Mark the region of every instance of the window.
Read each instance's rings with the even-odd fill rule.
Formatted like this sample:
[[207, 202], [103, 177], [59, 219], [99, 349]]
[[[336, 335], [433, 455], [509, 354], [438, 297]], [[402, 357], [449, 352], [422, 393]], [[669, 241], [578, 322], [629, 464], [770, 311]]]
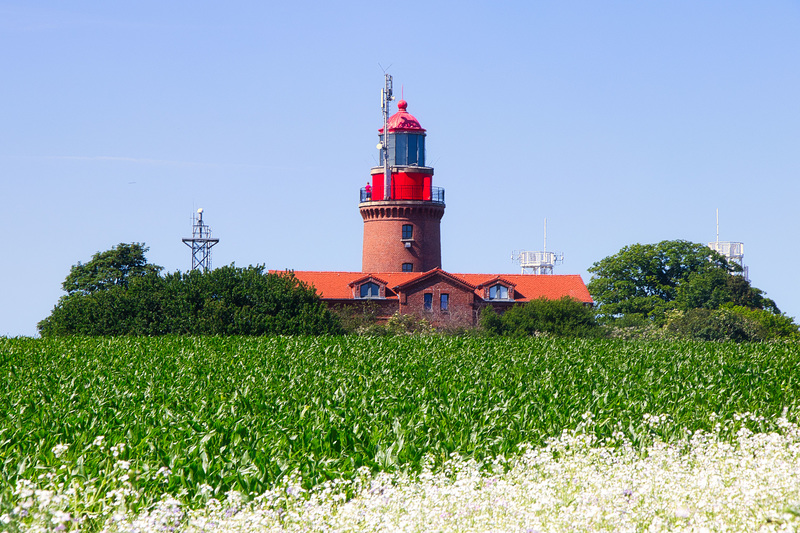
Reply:
[[360, 290], [360, 298], [380, 298], [380, 286], [377, 284], [372, 282], [368, 282], [361, 285]]
[[403, 263], [402, 266], [402, 272], [413, 272], [413, 264], [411, 263]]
[[429, 311], [432, 309], [432, 293], [426, 293], [423, 295], [424, 299], [424, 310]]
[[403, 166], [407, 165], [414, 166], [425, 166], [425, 136], [419, 134], [395, 132], [389, 136], [389, 154], [390, 164]]
[[402, 240], [409, 240], [413, 239], [413, 225], [409, 224], [406, 224], [402, 226]]
[[449, 294], [443, 292], [440, 296], [440, 307], [442, 311], [447, 311], [449, 308]]
[[489, 290], [489, 299], [509, 299], [508, 287], [498, 284], [493, 286]]

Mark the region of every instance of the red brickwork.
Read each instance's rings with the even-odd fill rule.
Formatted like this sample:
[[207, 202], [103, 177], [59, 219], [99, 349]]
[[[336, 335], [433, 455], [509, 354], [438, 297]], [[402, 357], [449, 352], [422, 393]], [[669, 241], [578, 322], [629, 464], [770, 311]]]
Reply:
[[[362, 272], [401, 272], [403, 263], [411, 263], [413, 272], [424, 272], [441, 267], [440, 221], [444, 213], [444, 205], [425, 201], [386, 201], [368, 202], [361, 204], [360, 211], [364, 224], [362, 259]], [[402, 237], [402, 227], [409, 224], [413, 227], [412, 239], [404, 241]]]
[[[470, 327], [474, 325], [476, 317], [475, 311], [477, 303], [473, 287], [454, 279], [447, 275], [438, 274], [401, 286], [398, 291], [399, 301], [399, 310], [401, 314], [412, 314], [425, 319], [437, 328], [446, 327]], [[430, 294], [431, 305], [429, 310], [425, 308], [425, 294]], [[447, 295], [447, 309], [442, 309], [442, 295]]]

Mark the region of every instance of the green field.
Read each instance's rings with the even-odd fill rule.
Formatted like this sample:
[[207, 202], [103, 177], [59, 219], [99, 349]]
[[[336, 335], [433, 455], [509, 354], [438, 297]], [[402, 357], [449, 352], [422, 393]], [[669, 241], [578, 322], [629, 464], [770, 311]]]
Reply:
[[[74, 484], [80, 490], [99, 485], [94, 498], [121, 486], [130, 488], [127, 505], [134, 510], [169, 494], [189, 502], [235, 490], [248, 495], [266, 492], [285, 475], [297, 470], [306, 488], [329, 480], [354, 478], [358, 469], [416, 472], [427, 455], [439, 466], [454, 453], [479, 460], [518, 453], [520, 444], [540, 445], [582, 424], [588, 412], [593, 416], [592, 432], [602, 441], [617, 432], [642, 450], [656, 439], [672, 442], [687, 439], [694, 430], [712, 430], [716, 422], [724, 423], [720, 437], [732, 439], [743, 424], [755, 432], [772, 430], [783, 412], [795, 423], [800, 405], [800, 349], [797, 344], [747, 344], [589, 340], [429, 337], [341, 338], [181, 338], [0, 339], [0, 516], [13, 505], [19, 481]], [[85, 492], [80, 503], [91, 517], [93, 501]], [[648, 423], [649, 415], [669, 415], [656, 424]]]

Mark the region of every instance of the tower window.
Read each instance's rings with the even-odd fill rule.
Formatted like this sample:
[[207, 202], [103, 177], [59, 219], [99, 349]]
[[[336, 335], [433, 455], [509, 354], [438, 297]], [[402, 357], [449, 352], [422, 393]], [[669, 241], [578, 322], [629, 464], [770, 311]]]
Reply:
[[508, 299], [509, 297], [508, 287], [498, 284], [493, 286], [489, 290], [489, 299]]
[[380, 298], [380, 286], [377, 284], [372, 282], [368, 282], [360, 285], [360, 298]]
[[402, 227], [402, 240], [412, 240], [413, 238], [413, 225], [409, 224], [404, 224]]
[[432, 293], [425, 293], [423, 296], [424, 300], [423, 302], [424, 306], [424, 310], [428, 311], [432, 310]]
[[442, 293], [440, 296], [440, 307], [442, 311], [447, 311], [449, 308], [449, 294], [447, 293]]
[[402, 272], [413, 272], [413, 263], [403, 263], [402, 266]]

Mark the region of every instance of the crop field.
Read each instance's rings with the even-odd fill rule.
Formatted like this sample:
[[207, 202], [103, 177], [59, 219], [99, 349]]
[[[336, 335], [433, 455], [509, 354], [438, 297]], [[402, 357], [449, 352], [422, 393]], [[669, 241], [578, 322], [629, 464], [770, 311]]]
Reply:
[[[0, 339], [0, 530], [252, 531], [257, 528], [244, 517], [266, 519], [260, 528], [270, 530], [427, 530], [433, 516], [413, 520], [420, 495], [433, 507], [427, 510], [449, 525], [434, 530], [570, 531], [578, 517], [545, 520], [550, 508], [599, 520], [590, 527], [609, 530], [690, 529], [732, 507], [766, 531], [800, 527], [800, 348], [796, 344], [742, 344], [460, 337], [163, 337], [163, 338]], [[713, 501], [700, 510], [691, 494], [711, 494], [744, 481], [753, 471], [777, 501], [758, 501], [753, 510], [731, 496], [724, 510], [709, 514]], [[659, 501], [668, 501], [628, 527], [614, 521], [620, 504], [646, 506], [642, 495], [670, 488], [670, 474], [683, 474]], [[518, 505], [528, 513], [525, 522], [487, 522], [479, 510]], [[696, 493], [685, 493], [692, 479], [704, 478]], [[430, 491], [450, 494], [438, 508]], [[355, 516], [346, 526], [331, 526], [351, 511]], [[469, 500], [459, 500], [458, 489], [469, 488]], [[381, 494], [378, 510], [370, 495]], [[246, 521], [225, 530], [234, 518]], [[592, 515], [582, 504], [601, 508]], [[596, 486], [588, 474], [603, 476]], [[764, 491], [762, 484], [741, 491]]]

